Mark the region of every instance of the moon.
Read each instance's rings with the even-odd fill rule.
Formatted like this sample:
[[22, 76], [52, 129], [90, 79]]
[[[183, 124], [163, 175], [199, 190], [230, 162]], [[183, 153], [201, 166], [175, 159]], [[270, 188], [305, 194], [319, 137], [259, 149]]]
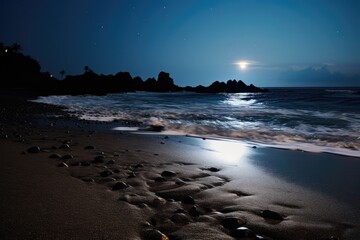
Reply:
[[236, 63], [239, 67], [241, 70], [246, 70], [249, 64], [249, 62], [245, 61], [241, 61]]

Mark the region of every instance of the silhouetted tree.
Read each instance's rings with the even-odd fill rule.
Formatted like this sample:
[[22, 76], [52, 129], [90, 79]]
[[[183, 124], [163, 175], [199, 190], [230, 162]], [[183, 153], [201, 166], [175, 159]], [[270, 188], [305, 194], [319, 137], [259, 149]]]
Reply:
[[60, 73], [62, 79], [63, 79], [66, 72], [64, 71], [66, 70], [61, 70]]
[[90, 66], [85, 66], [84, 69], [85, 73], [92, 72], [92, 70], [88, 67]]
[[17, 53], [21, 51], [22, 49], [21, 45], [17, 43], [15, 43], [10, 46], [12, 47], [10, 47], [12, 52]]

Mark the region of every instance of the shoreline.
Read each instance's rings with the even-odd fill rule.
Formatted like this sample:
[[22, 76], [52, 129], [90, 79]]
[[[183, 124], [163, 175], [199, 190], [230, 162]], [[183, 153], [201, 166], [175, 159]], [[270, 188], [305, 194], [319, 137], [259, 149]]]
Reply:
[[[333, 134], [326, 133], [335, 129], [331, 128], [324, 130], [315, 125], [313, 130], [295, 130], [288, 133], [284, 130], [276, 130], [276, 128], [261, 127], [253, 129], [240, 129], [229, 127], [220, 127], [231, 123], [222, 122], [207, 124], [203, 124], [183, 116], [178, 119], [179, 123], [173, 121], [172, 118], [168, 119], [164, 113], [155, 114], [156, 117], [147, 116], [143, 117], [141, 107], [138, 115], [124, 110], [124, 113], [119, 113], [108, 108], [101, 108], [95, 106], [90, 112], [89, 106], [79, 104], [83, 107], [71, 107], [71, 105], [66, 107], [71, 115], [85, 121], [97, 121], [111, 125], [115, 128], [124, 127], [134, 129], [121, 129], [125, 131], [128, 130], [148, 130], [158, 132], [162, 131], [167, 135], [169, 131], [176, 134], [191, 135], [209, 138], [229, 139], [239, 141], [243, 141], [270, 147], [281, 148], [311, 152], [323, 152], [356, 157], [360, 157], [359, 144], [358, 137], [355, 130], [347, 132], [350, 129], [341, 128]], [[67, 100], [60, 98], [40, 100], [34, 101], [51, 104], [66, 105]], [[133, 97], [124, 99], [120, 96], [116, 101], [138, 101]], [[84, 99], [80, 98], [70, 99], [69, 102], [74, 101], [74, 104], [88, 98], [84, 96]], [[354, 126], [357, 125], [357, 118], [354, 117], [349, 120]], [[125, 109], [133, 107], [128, 104], [124, 104]], [[90, 96], [89, 101], [97, 101], [97, 98], [93, 99]], [[177, 111], [166, 110], [176, 115]], [[105, 104], [110, 99], [106, 98], [103, 104]], [[172, 98], [163, 100], [172, 102]], [[278, 110], [272, 110], [269, 114], [272, 114]], [[313, 114], [322, 116], [325, 114], [315, 113]], [[328, 121], [323, 118], [316, 121]], [[254, 124], [262, 123], [255, 120]], [[295, 116], [292, 122], [297, 121]], [[251, 120], [246, 124], [252, 124]], [[305, 125], [311, 129], [312, 126]], [[320, 128], [318, 133], [316, 128]], [[291, 113], [295, 115], [300, 113]], [[333, 116], [334, 119], [339, 116]], [[136, 105], [134, 110], [136, 113]], [[137, 116], [140, 118], [133, 118]], [[305, 122], [311, 120], [307, 119]]]
[[[8, 137], [0, 139], [3, 169], [0, 184], [2, 196], [0, 210], [2, 215], [0, 237], [4, 239], [25, 238], [50, 239], [150, 239], [157, 229], [172, 239], [234, 239], [234, 230], [223, 226], [224, 218], [236, 217], [239, 224], [265, 239], [344, 239], [355, 239], [360, 236], [360, 210], [355, 201], [360, 197], [352, 194], [353, 203], [346, 202], [320, 191], [323, 186], [336, 183], [333, 190], [338, 189], [338, 194], [343, 194], [341, 187], [345, 187], [354, 192], [360, 192], [360, 186], [349, 177], [353, 174], [349, 169], [357, 172], [359, 165], [356, 158], [275, 149], [258, 146], [254, 148], [243, 143], [180, 136], [100, 131], [110, 126], [106, 124], [96, 124], [71, 118], [48, 119], [39, 125], [34, 117], [38, 113], [57, 113], [61, 109], [32, 103], [12, 103], [8, 100], [7, 104], [2, 104], [1, 135]], [[265, 210], [274, 211], [284, 218], [279, 221], [263, 216]], [[73, 155], [68, 159], [49, 159], [52, 154]], [[25, 152], [32, 146], [40, 146], [41, 152], [32, 154]], [[310, 186], [317, 173], [320, 190]], [[334, 174], [332, 183], [327, 183], [321, 176]], [[196, 204], [181, 203], [188, 196], [192, 196]], [[128, 184], [116, 190], [112, 189], [117, 181]], [[72, 128], [61, 124], [62, 120], [71, 122]], [[106, 171], [112, 172], [108, 177], [100, 175]], [[93, 162], [100, 155], [104, 162]], [[24, 106], [24, 113], [15, 115]], [[63, 162], [69, 167], [58, 167]], [[340, 181], [349, 178], [345, 183]], [[351, 186], [341, 186], [346, 183]], [[95, 148], [84, 149], [90, 146]]]

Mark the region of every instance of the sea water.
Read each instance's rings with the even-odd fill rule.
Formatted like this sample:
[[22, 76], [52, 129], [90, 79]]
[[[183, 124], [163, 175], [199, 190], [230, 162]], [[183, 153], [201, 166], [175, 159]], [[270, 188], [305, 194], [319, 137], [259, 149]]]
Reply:
[[328, 152], [360, 157], [360, 88], [274, 88], [265, 93], [205, 94], [187, 92], [169, 93], [160, 93], [142, 92], [111, 94], [100, 96], [89, 95], [73, 96], [52, 96], [40, 97], [34, 101], [63, 106], [72, 114], [81, 119], [97, 121], [117, 121], [120, 127], [138, 127], [143, 130], [151, 126], [162, 126], [164, 130], [185, 134], [231, 138], [264, 145], [318, 152]]

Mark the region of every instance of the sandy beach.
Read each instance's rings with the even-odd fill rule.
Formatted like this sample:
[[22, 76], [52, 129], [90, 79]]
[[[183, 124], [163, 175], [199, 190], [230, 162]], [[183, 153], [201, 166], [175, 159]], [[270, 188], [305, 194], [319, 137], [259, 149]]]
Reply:
[[[56, 107], [29, 102], [11, 93], [1, 95], [0, 184], [0, 239], [223, 239], [360, 239], [360, 181], [358, 173], [360, 169], [360, 158], [321, 153], [311, 153], [270, 148], [252, 144], [221, 139], [151, 133], [145, 134], [111, 130], [117, 123], [95, 123], [73, 119]], [[62, 114], [66, 117], [48, 117]]]

